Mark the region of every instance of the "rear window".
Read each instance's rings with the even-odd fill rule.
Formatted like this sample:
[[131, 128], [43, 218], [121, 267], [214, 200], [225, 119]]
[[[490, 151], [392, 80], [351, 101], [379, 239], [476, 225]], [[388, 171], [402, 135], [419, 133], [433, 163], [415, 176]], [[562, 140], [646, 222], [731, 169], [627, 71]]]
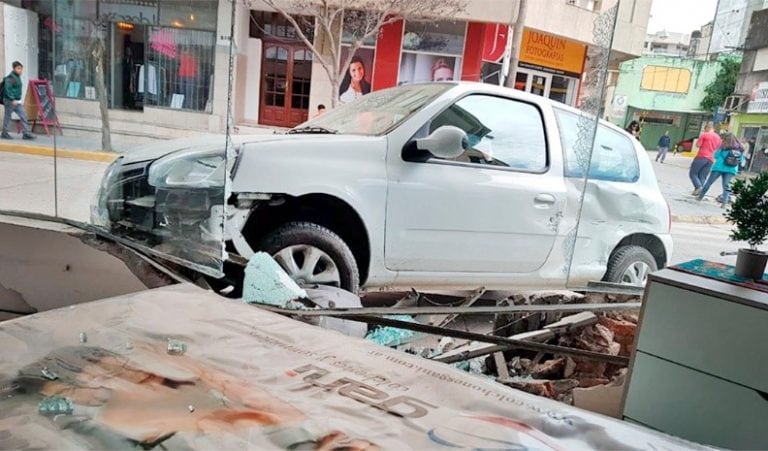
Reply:
[[[639, 177], [639, 166], [634, 144], [630, 138], [603, 125], [599, 125], [597, 130], [590, 168], [589, 179], [622, 182], [636, 182]], [[578, 138], [580, 116], [575, 113], [554, 108], [558, 122], [561, 140], [564, 151], [565, 167], [565, 177], [584, 178], [584, 171], [577, 158], [575, 149]]]

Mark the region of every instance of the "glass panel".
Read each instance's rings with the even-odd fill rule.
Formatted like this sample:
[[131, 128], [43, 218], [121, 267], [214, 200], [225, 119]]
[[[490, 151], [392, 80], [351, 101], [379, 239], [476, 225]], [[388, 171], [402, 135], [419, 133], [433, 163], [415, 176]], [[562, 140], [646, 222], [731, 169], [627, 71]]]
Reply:
[[[54, 98], [60, 98], [58, 116], [64, 132], [54, 139], [56, 154], [57, 215], [71, 220], [93, 224], [103, 232], [144, 252], [195, 270], [212, 278], [223, 274], [225, 194], [232, 148], [229, 137], [232, 126], [228, 102], [231, 70], [231, 21], [217, 21], [232, 14], [232, 2], [203, 1], [141, 1], [99, 2], [99, 15], [86, 20], [71, 14], [53, 22], [62, 32], [52, 32]], [[74, 0], [55, 4], [80, 6], [97, 2]], [[202, 133], [211, 135], [207, 138], [197, 138]], [[169, 109], [185, 111], [172, 114]]]
[[463, 54], [464, 43], [464, 39], [466, 31], [466, 23], [459, 21], [445, 21], [423, 22], [406, 21], [402, 45], [404, 50], [429, 52], [433, 54], [450, 55], [459, 56]]
[[527, 84], [529, 76], [527, 73], [522, 72], [518, 72], [515, 79], [514, 88], [515, 89], [523, 91], [526, 91], [527, 87]]
[[531, 87], [530, 92], [536, 95], [543, 96], [545, 95], [547, 77], [539, 75], [534, 74], [532, 77]]
[[159, 12], [160, 24], [177, 28], [184, 28], [210, 31], [215, 32], [216, 28], [218, 9], [218, 4], [217, 0], [161, 0], [159, 4]]
[[470, 149], [454, 161], [501, 167], [531, 172], [543, 172], [547, 166], [547, 149], [544, 133], [544, 125], [540, 112], [535, 106], [522, 102], [487, 96], [474, 95], [463, 98], [442, 113], [432, 121], [429, 127], [430, 133], [442, 126], [448, 125], [458, 127], [465, 131], [468, 137]]
[[[213, 94], [214, 76], [214, 58], [215, 32], [184, 30], [154, 27], [149, 30], [149, 50], [145, 64], [148, 74], [146, 78], [145, 104], [153, 106], [200, 111], [210, 111]], [[139, 71], [139, 87], [144, 78]]]
[[438, 81], [456, 80], [460, 79], [461, 67], [461, 58], [457, 57], [448, 57], [417, 53], [403, 52], [401, 59], [400, 73], [399, 78], [399, 84], [404, 84], [421, 82]]
[[551, 80], [551, 84], [550, 89], [549, 98], [555, 100], [559, 102], [569, 104], [569, 95], [570, 79], [561, 76], [553, 75]]

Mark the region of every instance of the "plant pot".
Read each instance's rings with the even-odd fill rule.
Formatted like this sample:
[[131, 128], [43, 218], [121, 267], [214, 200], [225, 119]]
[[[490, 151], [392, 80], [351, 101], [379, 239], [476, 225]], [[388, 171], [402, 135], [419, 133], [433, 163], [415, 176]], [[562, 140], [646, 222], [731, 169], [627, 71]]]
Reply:
[[768, 253], [763, 252], [751, 249], [739, 249], [735, 269], [735, 275], [741, 277], [754, 280], [761, 280], [768, 262]]

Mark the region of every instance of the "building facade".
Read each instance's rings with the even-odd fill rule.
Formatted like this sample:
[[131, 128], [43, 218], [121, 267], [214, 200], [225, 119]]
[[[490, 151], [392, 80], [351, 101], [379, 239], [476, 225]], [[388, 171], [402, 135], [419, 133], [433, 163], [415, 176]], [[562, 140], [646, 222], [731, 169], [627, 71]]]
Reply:
[[715, 54], [731, 52], [740, 50], [744, 45], [753, 12], [768, 8], [768, 0], [718, 0], [716, 12], [713, 26], [711, 42], [708, 51], [711, 54]]
[[671, 32], [664, 30], [647, 35], [644, 46], [644, 54], [651, 55], [682, 57], [687, 56], [692, 39], [690, 34]]
[[[229, 113], [242, 132], [271, 132], [270, 127], [291, 127], [311, 117], [319, 104], [332, 105], [330, 82], [323, 68], [281, 15], [257, 1], [197, 0], [0, 0], [0, 13], [9, 19], [0, 33], [0, 69], [8, 73], [11, 60], [26, 61], [26, 78], [50, 80], [59, 118], [68, 134], [99, 135], [101, 122], [95, 70], [94, 43], [102, 43], [105, 54], [105, 80], [112, 133], [117, 144], [225, 131]], [[366, 92], [413, 82], [436, 80], [467, 80], [503, 84], [509, 61], [511, 26], [516, 21], [517, 1], [469, 0], [465, 11], [456, 17], [425, 22], [403, 20], [386, 25], [355, 54], [364, 69]], [[515, 87], [573, 105], [578, 105], [583, 75], [591, 63], [590, 54], [595, 44], [594, 25], [616, 2], [585, 0], [538, 0], [532, 3], [524, 20], [526, 26]], [[641, 55], [652, 0], [627, 0], [620, 2], [610, 63], [616, 71], [620, 62]], [[339, 26], [337, 40], [342, 56], [350, 45]], [[310, 37], [314, 35], [312, 20], [308, 20]], [[345, 102], [357, 93], [346, 93]], [[284, 0], [283, 6], [290, 7], [292, 1]]]
[[714, 22], [710, 21], [699, 29], [692, 32], [687, 54], [687, 57], [698, 59], [708, 59], [709, 55], [709, 51]]
[[745, 43], [742, 63], [734, 94], [737, 98], [736, 111], [731, 112], [731, 130], [740, 138], [750, 143], [752, 154], [750, 167], [753, 172], [768, 171], [768, 103], [768, 9], [753, 13], [749, 29]]
[[218, 133], [226, 127], [228, 90], [229, 34], [229, 3], [216, 0], [197, 0], [190, 2], [167, 0], [16, 0], [2, 2], [4, 64], [3, 73], [10, 71], [10, 62], [18, 59], [26, 64], [25, 78], [50, 80], [59, 119], [69, 134], [99, 134], [101, 128], [98, 85], [96, 81], [96, 48], [100, 46], [105, 56], [105, 80], [112, 132], [117, 144], [188, 135], [190, 130], [199, 133]]
[[655, 149], [661, 135], [669, 131], [673, 143], [698, 136], [704, 122], [711, 119], [711, 113], [700, 110], [700, 104], [705, 95], [705, 88], [714, 81], [721, 65], [720, 61], [709, 61], [663, 56], [645, 56], [621, 64], [618, 82], [614, 95], [610, 120], [619, 126], [624, 127], [634, 119], [641, 123], [641, 142], [646, 149]]

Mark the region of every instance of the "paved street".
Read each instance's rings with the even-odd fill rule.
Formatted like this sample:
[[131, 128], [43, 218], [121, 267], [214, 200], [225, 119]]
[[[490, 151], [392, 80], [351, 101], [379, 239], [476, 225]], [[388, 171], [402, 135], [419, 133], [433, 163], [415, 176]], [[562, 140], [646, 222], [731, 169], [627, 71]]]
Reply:
[[[39, 156], [0, 152], [0, 209], [29, 211], [54, 215], [54, 166], [52, 158]], [[94, 162], [60, 158], [58, 162], [58, 212], [60, 216], [83, 221], [89, 221], [89, 206], [107, 163]], [[719, 252], [726, 250], [737, 250], [738, 246], [728, 240], [730, 226], [674, 222], [672, 231], [675, 241], [674, 263], [701, 257], [733, 264], [735, 257], [720, 257]], [[690, 159], [685, 157], [669, 157], [665, 165], [654, 163], [660, 186], [670, 201], [674, 215], [703, 215], [720, 216], [723, 211], [712, 202], [700, 204], [687, 195], [690, 190], [688, 186], [687, 169]], [[719, 186], [712, 195], [720, 194]]]
[[653, 161], [656, 156], [656, 152], [649, 152], [657, 177], [660, 189], [669, 203], [673, 214], [676, 218], [689, 221], [693, 218], [700, 218], [704, 217], [722, 219], [723, 211], [715, 202], [715, 198], [723, 191], [719, 182], [712, 186], [706, 199], [702, 202], [697, 201], [691, 194], [693, 188], [687, 173], [693, 158], [669, 153], [664, 164]]

